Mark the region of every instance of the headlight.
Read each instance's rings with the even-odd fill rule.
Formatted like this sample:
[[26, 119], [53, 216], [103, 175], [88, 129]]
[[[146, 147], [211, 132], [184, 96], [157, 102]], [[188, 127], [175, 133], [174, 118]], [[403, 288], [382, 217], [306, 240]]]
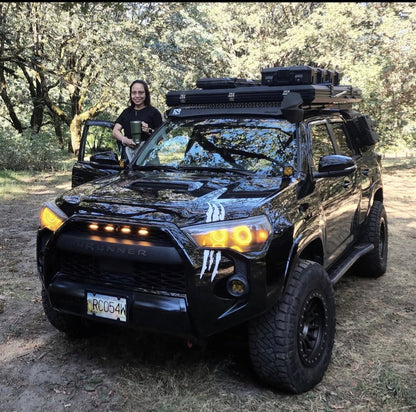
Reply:
[[40, 221], [40, 228], [47, 228], [54, 232], [67, 220], [68, 216], [61, 210], [55, 205], [49, 202], [47, 202], [42, 206], [39, 217]]
[[209, 249], [232, 249], [241, 252], [259, 252], [264, 248], [272, 233], [272, 228], [269, 221], [264, 215], [254, 217], [230, 221], [219, 221], [196, 226], [187, 227], [183, 228], [184, 232], [188, 234], [196, 243], [199, 247]]

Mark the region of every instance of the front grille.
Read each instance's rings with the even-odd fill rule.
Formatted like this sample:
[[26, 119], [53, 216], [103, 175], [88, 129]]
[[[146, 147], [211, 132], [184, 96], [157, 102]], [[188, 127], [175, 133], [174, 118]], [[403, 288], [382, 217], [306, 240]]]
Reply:
[[186, 294], [186, 285], [185, 268], [181, 265], [165, 265], [162, 263], [147, 263], [132, 261], [122, 260], [109, 257], [98, 257], [67, 252], [61, 252], [60, 259], [60, 268], [57, 270], [69, 280], [119, 288], [137, 291], [161, 292]]
[[[160, 246], [171, 246], [170, 236], [164, 231], [158, 228], [143, 227], [142, 225], [122, 222], [110, 223], [99, 221], [95, 221], [78, 221], [72, 222], [66, 226], [63, 232], [78, 234], [99, 235], [103, 235], [105, 236], [110, 235], [113, 237], [123, 239], [130, 239], [136, 241], [144, 241], [159, 245]], [[110, 233], [104, 229], [108, 226], [111, 226], [114, 230]], [[129, 234], [123, 233], [123, 228], [129, 228], [130, 232]], [[146, 229], [146, 235], [141, 235], [140, 230], [144, 228]], [[90, 225], [95, 223], [97, 227], [94, 231], [90, 227]]]

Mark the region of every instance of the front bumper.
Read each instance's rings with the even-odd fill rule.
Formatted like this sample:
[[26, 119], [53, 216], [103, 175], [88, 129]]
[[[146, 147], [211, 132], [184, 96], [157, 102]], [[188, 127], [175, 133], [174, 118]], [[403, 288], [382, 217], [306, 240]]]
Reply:
[[[217, 273], [213, 277], [212, 272], [200, 273], [204, 252], [197, 249], [176, 227], [167, 225], [151, 227], [152, 236], [147, 241], [91, 235], [85, 229], [87, 222], [75, 221], [67, 224], [54, 234], [45, 229], [38, 231], [38, 267], [41, 280], [50, 300], [52, 307], [59, 311], [101, 322], [115, 323], [121, 326], [171, 334], [189, 339], [202, 339], [244, 322], [266, 310], [272, 304], [267, 300], [266, 267], [264, 259], [249, 260], [236, 253], [223, 251]], [[96, 318], [87, 314], [87, 292], [126, 298], [127, 305], [127, 318], [125, 322]], [[240, 297], [231, 296], [227, 291], [227, 279], [236, 275], [247, 279], [248, 291]]]
[[[138, 328], [167, 333], [185, 337], [190, 337], [192, 329], [188, 312], [186, 297], [166, 296], [111, 288], [95, 284], [75, 282], [67, 279], [64, 274], [57, 274], [53, 282], [48, 285], [47, 290], [52, 306], [58, 310], [67, 313], [91, 319], [100, 322], [104, 322], [115, 323], [119, 326], [125, 326], [131, 328]], [[89, 291], [106, 295], [126, 298], [127, 304], [127, 321], [123, 323], [119, 321], [105, 320], [87, 315], [87, 298], [86, 294]]]

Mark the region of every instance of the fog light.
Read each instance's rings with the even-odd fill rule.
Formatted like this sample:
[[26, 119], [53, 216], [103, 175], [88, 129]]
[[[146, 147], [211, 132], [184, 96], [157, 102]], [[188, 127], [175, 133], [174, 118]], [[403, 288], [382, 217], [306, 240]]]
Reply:
[[289, 177], [294, 175], [294, 170], [293, 166], [289, 165], [284, 165], [283, 170], [283, 174], [285, 177]]
[[227, 281], [226, 287], [229, 294], [235, 297], [240, 297], [248, 293], [248, 285], [247, 280], [245, 277], [236, 275], [229, 278]]

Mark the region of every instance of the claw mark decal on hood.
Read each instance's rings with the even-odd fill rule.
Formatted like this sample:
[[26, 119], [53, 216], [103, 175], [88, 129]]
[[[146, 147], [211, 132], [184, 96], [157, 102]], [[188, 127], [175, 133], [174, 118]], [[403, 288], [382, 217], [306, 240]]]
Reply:
[[[211, 282], [213, 281], [217, 273], [219, 264], [221, 259], [221, 251], [205, 250], [203, 257], [203, 262], [200, 275], [200, 279], [208, 269], [209, 272], [212, 268]], [[220, 221], [224, 220], [225, 216], [225, 210], [223, 206], [214, 204], [208, 203], [208, 209], [206, 214], [207, 218], [206, 221], [207, 223], [211, 222]]]

